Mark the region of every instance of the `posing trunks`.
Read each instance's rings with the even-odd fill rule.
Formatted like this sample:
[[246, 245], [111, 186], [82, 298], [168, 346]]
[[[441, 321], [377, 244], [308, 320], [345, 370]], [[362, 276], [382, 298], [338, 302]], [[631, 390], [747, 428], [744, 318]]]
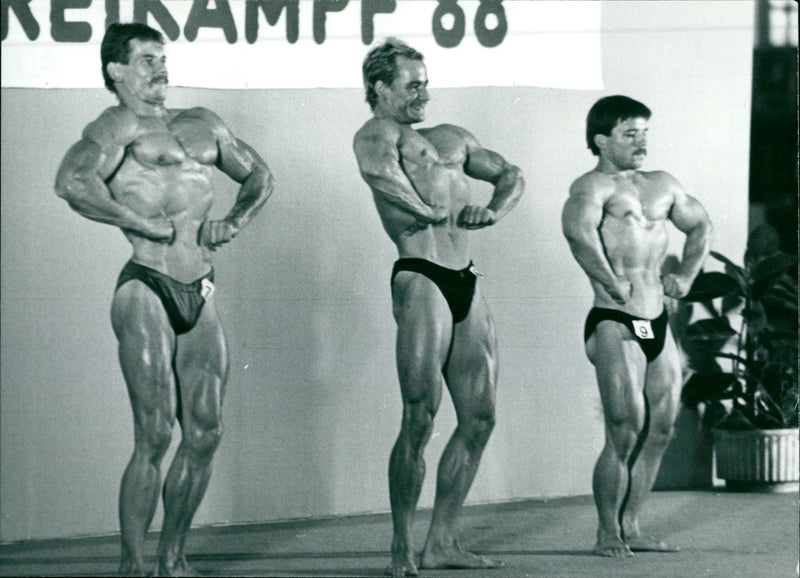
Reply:
[[635, 337], [646, 357], [648, 362], [652, 362], [663, 350], [666, 336], [668, 317], [665, 307], [660, 316], [653, 320], [641, 319], [624, 312], [612, 309], [594, 307], [589, 313], [585, 324], [584, 337], [585, 343], [589, 339], [600, 322], [606, 320], [611, 320], [625, 325]]
[[148, 286], [160, 299], [165, 309], [172, 327], [176, 334], [180, 335], [191, 330], [197, 322], [207, 298], [214, 292], [213, 271], [191, 283], [182, 283], [154, 269], [129, 261], [122, 270], [117, 281], [117, 289], [128, 281], [137, 280]]
[[394, 265], [391, 278], [392, 284], [396, 275], [401, 271], [409, 271], [421, 274], [431, 280], [439, 289], [449, 305], [455, 324], [467, 318], [474, 296], [477, 277], [472, 262], [465, 268], [461, 270], [452, 270], [438, 265], [424, 259], [416, 258], [401, 258]]

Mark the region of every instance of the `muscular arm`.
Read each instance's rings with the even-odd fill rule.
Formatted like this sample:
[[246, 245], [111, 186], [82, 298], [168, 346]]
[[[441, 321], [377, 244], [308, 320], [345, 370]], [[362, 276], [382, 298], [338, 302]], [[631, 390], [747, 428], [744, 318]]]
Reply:
[[629, 296], [631, 288], [629, 282], [615, 274], [606, 256], [599, 232], [604, 213], [602, 192], [597, 187], [582, 177], [571, 186], [570, 195], [565, 204], [562, 214], [562, 230], [568, 242], [573, 255], [578, 263], [591, 280], [603, 286], [611, 297], [619, 304], [624, 304]]
[[112, 225], [154, 240], [169, 241], [173, 235], [173, 225], [165, 218], [147, 218], [115, 200], [105, 182], [121, 163], [123, 158], [126, 127], [116, 114], [107, 111], [97, 120], [89, 125], [84, 132], [82, 139], [70, 148], [60, 166], [56, 177], [55, 192], [61, 198], [67, 201], [71, 208], [84, 217], [99, 222]]
[[401, 166], [398, 145], [398, 136], [386, 122], [374, 120], [368, 122], [356, 135], [354, 141], [354, 150], [362, 178], [382, 200], [407, 212], [420, 222], [430, 224], [439, 222], [446, 218], [447, 210], [443, 207], [433, 207], [423, 202]]
[[713, 227], [707, 213], [702, 205], [695, 199], [686, 193], [675, 179], [667, 175], [670, 186], [674, 194], [674, 200], [669, 217], [676, 228], [687, 235], [683, 251], [683, 256], [677, 273], [665, 276], [663, 280], [665, 294], [678, 299], [686, 295], [709, 253], [713, 237]]
[[241, 186], [234, 205], [224, 219], [217, 221], [206, 221], [201, 228], [201, 239], [204, 244], [213, 249], [233, 239], [252, 219], [261, 209], [273, 192], [274, 180], [271, 172], [261, 157], [248, 145], [234, 136], [216, 115], [204, 109], [198, 109], [197, 114], [204, 116], [212, 125], [216, 134], [219, 151], [217, 167]]
[[459, 217], [459, 223], [469, 229], [475, 229], [494, 224], [514, 208], [524, 193], [524, 182], [521, 171], [518, 167], [510, 164], [498, 153], [482, 148], [470, 134], [464, 133], [467, 144], [468, 154], [465, 166], [465, 173], [474, 178], [492, 183], [494, 187], [494, 192], [491, 200], [485, 208], [473, 205], [467, 205]]

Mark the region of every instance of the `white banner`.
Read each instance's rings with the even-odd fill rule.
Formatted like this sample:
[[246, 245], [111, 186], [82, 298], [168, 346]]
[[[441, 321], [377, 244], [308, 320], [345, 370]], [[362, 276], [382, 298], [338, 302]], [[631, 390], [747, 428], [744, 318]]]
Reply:
[[463, 0], [211, 0], [2, 0], [2, 87], [102, 88], [99, 48], [107, 22], [141, 21], [165, 33], [171, 85], [190, 87], [244, 89], [265, 88], [362, 87], [361, 64], [370, 47], [390, 36], [403, 40], [424, 54], [432, 87], [523, 86], [582, 89], [602, 89], [600, 42], [600, 1]]

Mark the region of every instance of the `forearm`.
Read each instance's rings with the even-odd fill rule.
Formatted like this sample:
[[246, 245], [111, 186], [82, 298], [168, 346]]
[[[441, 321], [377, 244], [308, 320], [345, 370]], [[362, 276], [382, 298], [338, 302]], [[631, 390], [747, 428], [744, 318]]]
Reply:
[[226, 218], [240, 229], [244, 228], [261, 209], [273, 192], [274, 186], [274, 180], [271, 173], [265, 167], [259, 167], [250, 174], [243, 182], [236, 200]]
[[374, 194], [385, 202], [390, 204], [413, 216], [416, 220], [429, 221], [435, 219], [434, 211], [432, 207], [423, 202], [417, 193], [413, 189], [409, 191], [406, 187], [403, 187], [396, 179], [373, 176], [371, 177], [365, 177]]
[[682, 260], [678, 272], [681, 275], [693, 280], [699, 273], [710, 251], [713, 238], [713, 227], [709, 221], [704, 221], [693, 229], [688, 235], [684, 246]]
[[583, 270], [591, 280], [607, 288], [614, 287], [617, 282], [617, 277], [603, 251], [599, 236], [595, 239], [577, 238], [572, 238], [568, 237], [569, 246], [574, 257]]
[[498, 220], [502, 218], [515, 207], [522, 196], [524, 191], [524, 180], [520, 169], [510, 165], [501, 175], [495, 185], [493, 196], [487, 207], [495, 213]]
[[104, 183], [97, 177], [76, 178], [61, 180], [56, 183], [56, 192], [59, 197], [65, 200], [75, 212], [88, 219], [105, 224], [114, 226], [146, 236], [149, 231], [149, 219], [140, 215], [128, 207], [114, 200]]

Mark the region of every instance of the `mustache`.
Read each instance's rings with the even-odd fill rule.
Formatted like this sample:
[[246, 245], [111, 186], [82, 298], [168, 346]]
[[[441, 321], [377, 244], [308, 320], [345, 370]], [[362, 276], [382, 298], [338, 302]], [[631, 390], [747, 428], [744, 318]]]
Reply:
[[638, 149], [633, 153], [636, 154], [642, 154], [647, 155], [647, 149], [643, 147]]
[[164, 74], [163, 75], [159, 75], [153, 78], [150, 83], [151, 85], [154, 84], [163, 82], [164, 83], [168, 84], [169, 82], [168, 75]]

